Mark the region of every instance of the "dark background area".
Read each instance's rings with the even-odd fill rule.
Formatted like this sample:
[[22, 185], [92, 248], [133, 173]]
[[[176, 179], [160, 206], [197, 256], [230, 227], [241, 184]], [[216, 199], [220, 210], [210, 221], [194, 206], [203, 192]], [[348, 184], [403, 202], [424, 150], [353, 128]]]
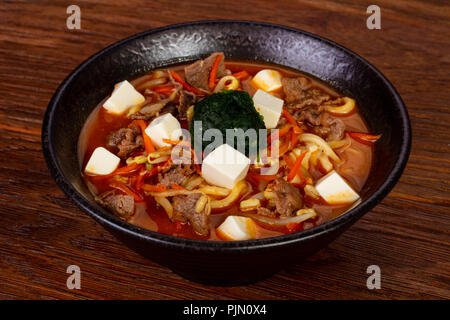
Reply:
[[[324, 1], [307, 0], [249, 1], [128, 1], [103, 0], [99, 1], [0, 1], [0, 299], [86, 299], [435, 299], [450, 298], [449, 212], [450, 200], [450, 105], [450, 6], [448, 1]], [[328, 38], [354, 51], [375, 65], [392, 82], [403, 98], [410, 115], [413, 131], [412, 153], [401, 180], [387, 197], [326, 249], [264, 281], [247, 286], [218, 288], [196, 284], [183, 279], [165, 268], [143, 258], [127, 248], [81, 211], [60, 191], [49, 174], [42, 154], [40, 136], [42, 120], [47, 104], [60, 82], [86, 58], [116, 41], [142, 31], [170, 24], [205, 19], [241, 19], [276, 23], [305, 30]], [[81, 7], [81, 30], [67, 30], [66, 25], [66, 7], [74, 3]], [[366, 268], [370, 265], [380, 265], [382, 275], [381, 290], [368, 290], [366, 286]], [[381, 8], [381, 30], [367, 30], [366, 25], [366, 8], [375, 3]], [[69, 290], [66, 286], [66, 268], [73, 263], [81, 268], [81, 290]]]

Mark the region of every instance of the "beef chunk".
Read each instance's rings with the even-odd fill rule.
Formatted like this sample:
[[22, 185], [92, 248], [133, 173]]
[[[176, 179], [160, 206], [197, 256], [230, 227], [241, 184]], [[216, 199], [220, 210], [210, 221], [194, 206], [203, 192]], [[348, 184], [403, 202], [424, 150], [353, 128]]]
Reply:
[[130, 116], [129, 118], [133, 120], [145, 120], [147, 121], [153, 118], [154, 116], [154, 115], [143, 113], [139, 111]]
[[217, 77], [221, 77], [226, 75], [226, 72], [224, 60], [224, 56], [222, 52], [216, 52], [211, 55], [203, 60], [199, 60], [190, 65], [185, 68], [185, 74], [187, 82], [191, 85], [197, 88], [200, 88], [205, 90], [209, 90], [209, 84], [208, 86], [210, 72], [213, 64], [217, 56], [221, 54], [221, 59], [219, 63], [217, 73]]
[[310, 80], [304, 77], [292, 78], [283, 77], [282, 79], [282, 83], [283, 89], [285, 96], [285, 100], [289, 103], [295, 102], [301, 100], [303, 92], [307, 90], [310, 86]]
[[186, 119], [186, 112], [188, 108], [196, 102], [197, 98], [197, 97], [194, 93], [188, 92], [190, 91], [181, 90], [179, 96], [179, 104], [177, 105], [178, 113], [182, 119]]
[[314, 107], [308, 107], [300, 110], [294, 114], [294, 118], [299, 122], [302, 122], [310, 126], [317, 126], [321, 125], [321, 116], [323, 111], [321, 107], [317, 107], [313, 106]]
[[145, 106], [139, 111], [131, 115], [130, 118], [134, 120], [141, 119], [148, 121], [158, 116], [168, 113], [175, 115], [179, 115], [181, 119], [186, 119], [186, 110], [197, 101], [197, 96], [193, 93], [183, 90], [181, 85], [177, 82], [172, 79], [171, 78], [171, 82], [175, 87], [178, 92], [179, 97], [178, 104], [174, 101], [170, 101], [169, 98], [165, 99], [159, 101]]
[[320, 89], [311, 87], [311, 81], [304, 77], [300, 77], [296, 78], [282, 78], [282, 84], [286, 102], [290, 104], [295, 104], [295, 108], [301, 108], [305, 106], [312, 105], [319, 105], [326, 101], [330, 100], [331, 97]]
[[346, 127], [343, 121], [337, 118], [335, 118], [326, 113], [322, 113], [321, 118], [321, 125], [317, 126], [313, 128], [313, 132], [328, 141], [339, 140], [343, 138]]
[[278, 216], [277, 213], [271, 210], [264, 207], [260, 207], [258, 208], [257, 209], [257, 214], [264, 216], [270, 217], [272, 218], [276, 218]]
[[322, 107], [308, 107], [301, 110], [294, 115], [294, 116], [298, 122], [301, 122], [312, 128], [313, 132], [328, 141], [341, 139], [343, 137], [345, 130], [345, 125], [343, 121], [337, 118], [333, 117], [326, 112], [322, 111]]
[[195, 206], [202, 193], [193, 193], [188, 195], [182, 195], [173, 197], [172, 204], [173, 204], [174, 212], [173, 221], [179, 221], [184, 222], [189, 221], [195, 232], [199, 234], [204, 236], [208, 235], [209, 231], [208, 216], [206, 210], [206, 206], [204, 210], [199, 213], [195, 212]]
[[133, 196], [127, 195], [115, 194], [114, 191], [108, 191], [95, 198], [97, 202], [104, 207], [110, 210], [116, 215], [121, 218], [127, 220], [134, 212], [134, 200]]
[[170, 186], [173, 184], [181, 185], [196, 171], [191, 164], [181, 164], [179, 165], [175, 165], [158, 174], [159, 184]]
[[170, 113], [175, 116], [177, 115], [177, 106], [173, 103], [168, 103], [159, 113], [159, 115], [163, 115], [167, 113]]
[[198, 98], [194, 93], [184, 90], [182, 85], [178, 82], [174, 80], [171, 74], [169, 73], [170, 80], [171, 84], [175, 86], [176, 89], [179, 93], [179, 97], [178, 104], [176, 107], [179, 115], [182, 119], [186, 119], [186, 112], [189, 107], [194, 104], [195, 104]]
[[132, 153], [144, 147], [144, 143], [142, 135], [140, 130], [138, 126], [133, 126], [129, 128], [122, 128], [118, 130], [107, 136], [106, 141], [107, 146], [116, 150], [118, 150], [117, 154], [120, 158], [125, 159]]
[[279, 215], [288, 217], [289, 216], [295, 216], [295, 210], [302, 208], [302, 198], [299, 190], [291, 184], [282, 179], [283, 178], [278, 178], [269, 186], [275, 194], [276, 211], [277, 211]]
[[136, 120], [140, 119], [148, 121], [158, 116], [168, 112], [167, 110], [171, 108], [175, 111], [176, 110], [174, 105], [170, 103], [169, 99], [165, 99], [142, 107], [139, 111], [135, 113], [130, 116], [130, 119]]

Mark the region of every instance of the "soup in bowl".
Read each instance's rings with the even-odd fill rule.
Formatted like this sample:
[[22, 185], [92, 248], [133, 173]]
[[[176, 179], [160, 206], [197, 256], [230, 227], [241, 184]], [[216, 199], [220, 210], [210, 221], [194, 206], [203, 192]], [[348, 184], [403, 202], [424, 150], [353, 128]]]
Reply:
[[408, 115], [400, 97], [386, 78], [369, 63], [349, 50], [323, 38], [295, 29], [268, 24], [237, 21], [207, 21], [171, 26], [144, 32], [114, 44], [85, 61], [60, 86], [49, 104], [43, 123], [43, 149], [49, 169], [58, 185], [77, 205], [132, 249], [191, 280], [211, 284], [228, 285], [248, 283], [267, 277], [288, 264], [310, 255], [328, 244], [373, 207], [391, 190], [400, 176], [409, 155], [410, 131]]
[[118, 82], [110, 95], [96, 107], [86, 122], [80, 136], [79, 145], [80, 166], [83, 170], [83, 176], [97, 202], [121, 219], [140, 227], [174, 236], [207, 240], [246, 240], [271, 237], [312, 228], [346, 212], [360, 202], [359, 193], [369, 176], [373, 154], [373, 146], [382, 134], [370, 133], [354, 99], [340, 93], [321, 82], [300, 72], [278, 66], [227, 60], [223, 52], [216, 52], [206, 58], [189, 64], [151, 71], [134, 80]]

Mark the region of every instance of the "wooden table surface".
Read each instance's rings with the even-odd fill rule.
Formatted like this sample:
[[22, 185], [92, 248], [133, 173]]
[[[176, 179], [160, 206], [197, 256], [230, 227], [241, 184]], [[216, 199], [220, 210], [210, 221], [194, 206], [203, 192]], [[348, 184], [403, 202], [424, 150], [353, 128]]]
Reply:
[[[381, 9], [381, 30], [366, 29], [367, 7], [372, 1], [347, 0], [338, 2], [309, 0], [245, 1], [125, 1], [109, 0], [79, 1], [0, 1], [0, 299], [307, 299], [450, 299], [449, 219], [450, 163], [450, 73], [450, 7], [448, 1], [396, 1], [380, 0], [375, 2]], [[343, 45], [369, 60], [390, 79], [403, 98], [410, 114], [413, 131], [412, 152], [404, 174], [394, 189], [384, 200], [329, 246], [300, 264], [288, 268], [267, 280], [248, 286], [219, 288], [188, 282], [165, 268], [143, 258], [127, 248], [76, 207], [55, 184], [47, 169], [42, 153], [40, 135], [42, 120], [47, 104], [60, 82], [81, 62], [104, 47], [133, 34], [164, 25], [204, 19], [241, 19], [270, 22], [298, 28], [326, 37]], [[68, 30], [66, 26], [66, 7], [75, 3], [81, 7], [81, 30]], [[81, 290], [69, 290], [66, 286], [68, 265], [78, 265], [81, 269]], [[368, 265], [378, 265], [381, 269], [381, 290], [367, 290]]]

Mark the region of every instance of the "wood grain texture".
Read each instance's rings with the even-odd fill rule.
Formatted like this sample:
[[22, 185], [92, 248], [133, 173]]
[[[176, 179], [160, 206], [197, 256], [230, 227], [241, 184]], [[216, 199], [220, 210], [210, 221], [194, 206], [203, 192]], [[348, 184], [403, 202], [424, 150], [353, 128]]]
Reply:
[[[66, 30], [66, 8], [72, 1], [0, 1], [0, 299], [329, 299], [450, 299], [449, 215], [450, 199], [450, 88], [450, 8], [447, 1], [376, 1], [382, 11], [382, 30], [366, 29], [366, 8], [373, 2], [352, 0], [338, 1], [288, 0], [268, 1], [251, 0], [243, 1], [121, 1], [113, 0], [85, 1], [79, 0], [74, 2], [82, 8], [81, 30]], [[413, 140], [411, 157], [401, 180], [383, 201], [328, 247], [300, 264], [290, 267], [269, 279], [249, 286], [218, 288], [191, 283], [128, 249], [82, 212], [60, 191], [48, 173], [41, 150], [40, 131], [45, 109], [58, 84], [79, 64], [89, 56], [120, 39], [145, 30], [170, 24], [203, 19], [243, 19], [276, 23], [298, 28], [321, 35], [345, 46], [368, 59], [390, 79], [403, 98], [408, 108], [413, 128]], [[82, 290], [66, 289], [66, 267], [72, 264], [80, 265], [82, 272]], [[380, 265], [382, 273], [382, 290], [366, 289], [366, 268], [373, 264]]]

